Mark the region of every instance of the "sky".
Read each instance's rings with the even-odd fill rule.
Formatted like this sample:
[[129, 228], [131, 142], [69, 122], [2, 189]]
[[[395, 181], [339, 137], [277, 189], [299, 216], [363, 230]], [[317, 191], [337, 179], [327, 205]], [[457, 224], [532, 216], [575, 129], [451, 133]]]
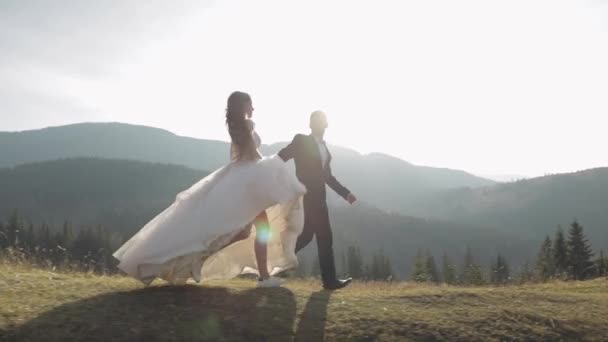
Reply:
[[416, 1], [243, 0], [207, 1], [116, 0], [82, 1], [5, 0], [0, 3], [0, 131], [17, 131], [82, 122], [122, 122], [163, 128], [180, 135], [228, 141], [223, 119], [227, 96], [234, 90], [248, 91], [253, 97], [257, 127], [265, 143], [290, 140], [294, 134], [308, 132], [308, 113], [320, 109], [329, 114], [328, 142], [365, 153], [380, 152], [393, 155], [415, 164], [464, 170], [480, 175], [511, 175], [534, 176], [608, 166], [608, 122], [608, 0]]

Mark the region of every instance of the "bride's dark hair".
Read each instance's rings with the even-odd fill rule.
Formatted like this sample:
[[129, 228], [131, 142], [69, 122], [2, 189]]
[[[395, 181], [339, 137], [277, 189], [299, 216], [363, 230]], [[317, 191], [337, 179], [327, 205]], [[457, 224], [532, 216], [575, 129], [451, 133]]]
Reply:
[[251, 147], [253, 140], [250, 128], [246, 116], [247, 106], [251, 106], [252, 101], [250, 95], [244, 92], [234, 91], [228, 98], [226, 112], [226, 124], [233, 144], [236, 151], [236, 159], [240, 159]]

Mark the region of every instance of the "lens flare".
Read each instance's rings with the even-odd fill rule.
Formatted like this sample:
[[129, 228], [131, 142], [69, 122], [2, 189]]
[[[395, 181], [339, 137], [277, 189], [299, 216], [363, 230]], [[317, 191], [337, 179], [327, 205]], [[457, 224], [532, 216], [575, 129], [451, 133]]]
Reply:
[[263, 228], [265, 229], [257, 229], [256, 232], [256, 239], [258, 242], [267, 243], [270, 239], [272, 235], [270, 230], [267, 226]]

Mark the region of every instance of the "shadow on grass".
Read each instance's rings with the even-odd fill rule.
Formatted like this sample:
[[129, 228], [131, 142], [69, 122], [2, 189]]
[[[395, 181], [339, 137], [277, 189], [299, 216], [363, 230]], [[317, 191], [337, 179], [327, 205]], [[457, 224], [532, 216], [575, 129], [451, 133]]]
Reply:
[[310, 298], [296, 332], [294, 327], [297, 308], [294, 294], [286, 288], [256, 289], [234, 292], [224, 288], [188, 285], [184, 286], [159, 286], [123, 292], [115, 292], [64, 304], [40, 315], [19, 327], [5, 331], [5, 337], [10, 341], [190, 341], [244, 340], [249, 341], [280, 341], [293, 340], [296, 335], [302, 340], [313, 341], [323, 337], [329, 293], [316, 293]]
[[323, 341], [325, 333], [325, 325], [327, 318], [327, 306], [332, 292], [322, 290], [311, 295], [300, 317], [296, 331], [296, 336], [295, 340], [299, 342], [314, 341]]

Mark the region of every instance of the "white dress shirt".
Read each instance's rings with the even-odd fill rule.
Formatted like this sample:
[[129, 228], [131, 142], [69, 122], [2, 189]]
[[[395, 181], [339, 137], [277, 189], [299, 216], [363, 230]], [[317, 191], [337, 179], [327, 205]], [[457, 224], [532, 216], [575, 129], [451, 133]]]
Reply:
[[325, 144], [324, 140], [321, 139], [315, 136], [313, 136], [316, 142], [319, 149], [320, 154], [322, 162], [322, 167], [323, 169], [327, 168], [327, 164], [329, 157], [329, 152]]

